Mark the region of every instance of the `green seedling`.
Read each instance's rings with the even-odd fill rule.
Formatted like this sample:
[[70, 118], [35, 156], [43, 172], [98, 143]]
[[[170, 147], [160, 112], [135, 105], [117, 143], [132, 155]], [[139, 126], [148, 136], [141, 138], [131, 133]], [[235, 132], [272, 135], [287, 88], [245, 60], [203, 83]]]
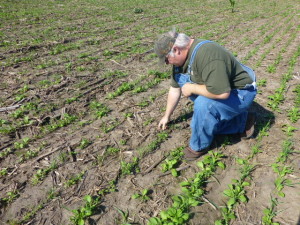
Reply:
[[225, 165], [224, 163], [220, 161], [223, 156], [221, 153], [217, 152], [210, 152], [209, 155], [205, 156], [202, 161], [198, 162], [197, 165], [202, 169], [208, 171], [215, 171], [217, 167], [219, 167], [223, 169], [225, 169]]
[[250, 164], [248, 160], [244, 159], [237, 158], [236, 160], [240, 165], [244, 165], [243, 166], [240, 170], [241, 174], [241, 176], [240, 180], [244, 180], [248, 177], [249, 177], [252, 171], [254, 170], [255, 166]]
[[132, 195], [132, 199], [139, 199], [144, 202], [148, 201], [149, 199], [150, 201], [150, 197], [148, 196], [150, 191], [148, 189], [144, 189], [139, 193], [137, 193]]
[[23, 117], [25, 112], [24, 107], [20, 107], [22, 108], [16, 110], [12, 113], [10, 115], [13, 119], [17, 119]]
[[281, 177], [279, 177], [275, 180], [274, 185], [275, 183], [275, 187], [279, 196], [281, 197], [285, 197], [285, 193], [282, 191], [285, 186], [292, 186], [292, 184], [291, 180]]
[[129, 162], [121, 161], [121, 174], [122, 176], [127, 175], [134, 174], [140, 172], [139, 165], [138, 167], [139, 159], [136, 157], [134, 157], [132, 162]]
[[44, 180], [47, 175], [52, 171], [53, 171], [58, 168], [58, 166], [56, 162], [52, 162], [50, 166], [48, 168], [42, 169], [38, 169], [36, 173], [33, 177], [31, 181], [33, 185], [35, 185], [39, 183], [43, 180]]
[[262, 218], [262, 224], [265, 225], [280, 225], [279, 223], [273, 222], [273, 218], [277, 215], [277, 211], [276, 213], [275, 209], [278, 204], [278, 200], [275, 198], [271, 198], [271, 207], [269, 208], [264, 209], [263, 212], [264, 216]]
[[28, 150], [23, 154], [19, 157], [19, 162], [23, 162], [35, 157], [39, 154], [37, 153], [41, 150], [40, 148], [36, 150], [30, 150], [30, 149]]
[[16, 127], [10, 124], [4, 126], [0, 126], [0, 134], [5, 134], [7, 135], [12, 133], [16, 131]]
[[287, 174], [291, 174], [293, 172], [293, 168], [289, 166], [284, 165], [280, 165], [276, 163], [277, 164], [272, 164], [273, 171], [277, 173], [279, 176], [275, 181], [274, 183], [277, 190], [279, 196], [284, 197], [285, 195], [282, 191], [285, 185], [286, 186], [291, 186], [292, 184], [292, 182], [288, 179], [284, 178]]
[[108, 99], [112, 99], [123, 94], [124, 92], [132, 90], [134, 87], [134, 83], [130, 83], [126, 82], [124, 83], [119, 87], [118, 87], [116, 91], [108, 94], [107, 97]]
[[29, 125], [32, 124], [33, 121], [29, 119], [29, 116], [24, 116], [23, 121], [20, 122], [19, 126], [25, 125]]
[[293, 153], [294, 151], [293, 146], [293, 142], [290, 140], [285, 140], [282, 145], [282, 152], [281, 150], [280, 155], [276, 161], [277, 163], [282, 162], [280, 163], [285, 163], [287, 160], [289, 155]]
[[150, 103], [149, 104], [148, 100], [142, 100], [141, 102], [137, 103], [137, 106], [139, 106], [143, 108], [143, 107], [147, 107]]
[[5, 125], [3, 124], [8, 124], [8, 121], [4, 120], [5, 119], [0, 119], [0, 126]]
[[64, 127], [68, 125], [77, 120], [77, 116], [70, 115], [66, 113], [64, 115], [63, 113], [63, 118], [51, 123], [52, 124], [46, 125], [43, 129], [43, 131], [44, 133], [51, 132], [58, 129], [59, 128]]
[[276, 72], [276, 68], [275, 65], [269, 65], [266, 70], [267, 70], [267, 72], [271, 73], [275, 73]]
[[176, 196], [172, 196], [172, 198], [173, 202], [172, 207], [180, 209], [183, 211], [188, 211], [190, 207], [194, 207], [199, 205], [201, 203], [200, 201], [195, 199], [194, 197], [190, 197], [186, 195], [174, 195]]
[[215, 225], [229, 225], [231, 220], [237, 219], [236, 218], [236, 216], [234, 212], [233, 208], [226, 206], [224, 207], [222, 207], [221, 210], [222, 215], [223, 219], [219, 220], [218, 219], [215, 223]]
[[128, 223], [129, 215], [129, 213], [127, 209], [126, 212], [116, 207], [114, 207], [122, 217], [121, 225], [130, 225], [130, 223]]
[[76, 210], [72, 210], [73, 216], [70, 218], [71, 222], [72, 222], [77, 225], [83, 225], [85, 224], [85, 220], [91, 216], [96, 213], [97, 209], [98, 208], [100, 204], [100, 200], [99, 197], [95, 198], [89, 195], [85, 195], [84, 198], [85, 205]]
[[0, 178], [2, 176], [6, 176], [8, 173], [7, 168], [4, 168], [0, 170]]
[[160, 213], [161, 219], [165, 222], [162, 224], [171, 224], [178, 225], [185, 224], [189, 219], [191, 214], [183, 212], [183, 210], [174, 208], [175, 207], [172, 207], [164, 211], [161, 211]]
[[69, 98], [65, 100], [66, 105], [67, 104], [71, 104], [73, 102], [78, 100], [78, 97], [71, 97], [73, 98]]
[[110, 122], [109, 123], [107, 122], [102, 123], [101, 128], [101, 129], [104, 133], [108, 133], [113, 130], [119, 125], [123, 122], [121, 121], [117, 121], [119, 120], [115, 119]]
[[22, 149], [28, 147], [29, 142], [31, 141], [29, 137], [27, 137], [23, 138], [20, 142], [16, 142], [14, 143], [14, 147], [17, 149]]
[[256, 144], [251, 147], [252, 152], [250, 156], [249, 155], [249, 159], [251, 159], [257, 154], [262, 152], [260, 145], [261, 144]]
[[85, 173], [85, 172], [86, 171], [82, 172], [74, 176], [65, 182], [65, 186], [68, 187], [72, 186], [78, 183], [82, 180]]
[[119, 148], [115, 148], [110, 146], [111, 147], [108, 147], [106, 151], [108, 155], [113, 155], [121, 151]]
[[20, 196], [19, 192], [16, 190], [14, 191], [10, 191], [6, 193], [6, 196], [8, 196], [2, 199], [2, 200], [4, 203], [6, 205], [12, 202]]
[[269, 123], [267, 123], [262, 127], [259, 128], [260, 131], [259, 132], [257, 139], [259, 141], [261, 141], [263, 137], [269, 136], [269, 133], [268, 132], [270, 128], [270, 121], [267, 122]]
[[111, 110], [108, 107], [101, 103], [96, 101], [93, 101], [91, 102], [89, 107], [93, 110], [97, 118], [101, 118], [108, 115], [108, 114]]
[[296, 123], [300, 118], [300, 111], [299, 107], [294, 107], [289, 110], [288, 111], [288, 116], [289, 120], [293, 123]]
[[126, 145], [127, 144], [127, 140], [123, 139], [122, 138], [119, 142], [120, 145]]
[[99, 166], [102, 165], [104, 160], [109, 156], [117, 155], [115, 154], [118, 153], [121, 151], [119, 148], [116, 148], [109, 146], [102, 155], [98, 155], [97, 158], [97, 162]]
[[248, 200], [248, 199], [245, 192], [244, 187], [248, 186], [251, 184], [248, 182], [243, 181], [245, 182], [239, 180], [233, 179], [233, 184], [230, 184], [228, 185], [229, 189], [224, 190], [223, 194], [230, 198], [229, 199], [227, 203], [227, 207], [230, 209], [234, 207], [234, 205], [238, 203], [239, 202], [247, 202]]
[[299, 109], [300, 105], [300, 85], [297, 85], [295, 89], [293, 91], [296, 95], [294, 100], [295, 106], [296, 107], [298, 107]]
[[13, 152], [11, 149], [12, 148], [6, 148], [6, 149], [0, 152], [0, 158], [4, 158]]
[[156, 135], [156, 139], [154, 140], [148, 145], [144, 147], [138, 148], [138, 152], [140, 156], [140, 157], [144, 157], [147, 154], [153, 151], [159, 147], [161, 143], [165, 141], [168, 137], [169, 136], [167, 132], [163, 131]]
[[272, 164], [273, 171], [277, 173], [280, 177], [283, 177], [288, 174], [290, 174], [295, 170], [292, 167], [284, 165], [280, 165], [276, 163], [277, 164]]
[[178, 176], [178, 173], [175, 168], [176, 168], [178, 164], [179, 164], [183, 157], [183, 151], [184, 147], [180, 147], [173, 150], [171, 151], [167, 159], [165, 159], [164, 163], [162, 165], [162, 171], [164, 172], [171, 171], [173, 176]]
[[124, 117], [127, 118], [133, 118], [134, 114], [131, 112], [127, 112], [129, 113], [124, 113]]
[[267, 81], [266, 79], [261, 79], [257, 81], [257, 86], [262, 87], [266, 87]]
[[79, 121], [79, 125], [82, 127], [84, 127], [84, 126], [92, 123], [92, 121], [82, 120], [84, 121]]
[[288, 136], [293, 136], [293, 133], [298, 129], [295, 127], [291, 126], [287, 124], [286, 124], [282, 126], [282, 131], [284, 131], [287, 135]]
[[146, 126], [152, 123], [154, 120], [153, 118], [151, 118], [147, 119], [147, 120], [143, 122], [143, 126]]
[[108, 182], [108, 187], [102, 189], [98, 191], [98, 194], [101, 196], [103, 196], [107, 194], [112, 193], [117, 191], [116, 182], [117, 184], [116, 180], [113, 180]]
[[89, 140], [85, 138], [83, 138], [80, 142], [79, 148], [82, 149], [84, 149], [88, 146], [92, 144], [92, 141]]

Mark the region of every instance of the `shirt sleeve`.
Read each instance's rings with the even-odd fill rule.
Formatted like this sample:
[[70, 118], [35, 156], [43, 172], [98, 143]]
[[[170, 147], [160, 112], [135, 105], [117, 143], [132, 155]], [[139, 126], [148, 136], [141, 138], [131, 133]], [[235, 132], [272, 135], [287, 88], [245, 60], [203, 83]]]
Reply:
[[180, 87], [176, 81], [175, 80], [175, 69], [173, 65], [172, 73], [170, 81], [170, 85], [175, 88], [180, 88]]
[[209, 62], [204, 68], [202, 72], [202, 77], [207, 89], [210, 93], [218, 95], [221, 94], [225, 93], [231, 90], [230, 79], [229, 81], [230, 75], [230, 74], [228, 70], [224, 61], [222, 60], [214, 60], [210, 62]]

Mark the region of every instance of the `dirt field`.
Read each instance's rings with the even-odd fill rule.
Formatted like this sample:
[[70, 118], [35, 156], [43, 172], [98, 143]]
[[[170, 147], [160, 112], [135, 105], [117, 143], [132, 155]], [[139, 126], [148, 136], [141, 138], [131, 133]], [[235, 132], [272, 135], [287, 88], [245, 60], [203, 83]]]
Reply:
[[[232, 11], [229, 1], [207, 0], [176, 1], [140, 0], [125, 1], [121, 0], [67, 0], [27, 1], [1, 0], [0, 8], [0, 224], [106, 224], [231, 224], [235, 225], [268, 224], [300, 225], [300, 59], [300, 5], [298, 0], [259, 1], [239, 0]], [[235, 54], [241, 61], [254, 69], [258, 79], [259, 92], [251, 110], [257, 113], [258, 119], [254, 139], [242, 140], [237, 135], [217, 136], [212, 144], [210, 153], [196, 161], [186, 163], [180, 153], [181, 148], [188, 144], [193, 103], [186, 98], [182, 98], [167, 130], [162, 132], [156, 128], [165, 110], [171, 67], [159, 66], [152, 50], [156, 36], [169, 30], [172, 26], [194, 37], [216, 41]], [[180, 205], [176, 203], [176, 197], [181, 199]]]

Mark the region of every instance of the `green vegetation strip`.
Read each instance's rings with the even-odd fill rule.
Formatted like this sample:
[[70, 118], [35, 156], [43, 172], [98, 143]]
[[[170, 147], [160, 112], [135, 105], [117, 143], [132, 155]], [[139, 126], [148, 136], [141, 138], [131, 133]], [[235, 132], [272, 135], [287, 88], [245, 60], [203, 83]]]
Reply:
[[293, 74], [295, 66], [299, 56], [300, 56], [300, 47], [298, 46], [297, 50], [291, 58], [288, 64], [289, 64], [288, 70], [287, 73], [283, 74], [281, 80], [281, 84], [279, 88], [274, 91], [276, 92], [272, 95], [268, 96], [269, 100], [268, 105], [273, 111], [281, 111], [279, 110], [279, 106], [284, 100], [284, 94], [287, 88], [287, 84], [290, 79], [292, 79]]
[[194, 178], [188, 179], [188, 181], [181, 182], [180, 184], [182, 187], [182, 194], [178, 195], [172, 196], [173, 203], [172, 206], [167, 209], [160, 212], [159, 217], [153, 217], [149, 219], [148, 225], [168, 225], [166, 224], [181, 225], [187, 223], [191, 216], [190, 211], [191, 207], [194, 207], [201, 204], [201, 198], [205, 192], [205, 188], [209, 178], [216, 172], [217, 168], [221, 168], [224, 169], [225, 167], [224, 163], [220, 161], [223, 157], [223, 154], [219, 152], [209, 152], [209, 154], [202, 158], [204, 159], [200, 161], [197, 164], [201, 171], [195, 174]]
[[223, 194], [229, 198], [225, 206], [221, 208], [222, 219], [216, 220], [214, 225], [229, 225], [232, 220], [236, 219], [236, 215], [234, 210], [236, 206], [240, 203], [245, 203], [249, 200], [246, 194], [246, 187], [251, 185], [251, 174], [254, 170], [256, 166], [251, 163], [251, 161], [257, 154], [261, 152], [261, 141], [263, 137], [268, 136], [268, 131], [270, 127], [270, 123], [266, 123], [261, 129], [257, 137], [257, 143], [251, 147], [252, 153], [246, 159], [238, 158], [237, 157], [236, 162], [242, 166], [240, 169], [240, 179], [233, 179], [231, 184], [228, 185], [229, 188], [223, 191]]

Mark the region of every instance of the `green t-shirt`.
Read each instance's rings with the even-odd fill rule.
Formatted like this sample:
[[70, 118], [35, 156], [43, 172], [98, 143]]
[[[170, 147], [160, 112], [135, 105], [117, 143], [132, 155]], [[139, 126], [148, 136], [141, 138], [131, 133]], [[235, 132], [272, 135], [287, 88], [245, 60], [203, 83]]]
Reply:
[[[221, 46], [216, 43], [213, 42], [202, 45], [198, 50], [195, 57], [192, 67], [191, 81], [198, 84], [202, 84], [206, 85], [207, 90], [213, 94], [221, 94], [229, 91], [232, 89], [239, 89], [245, 87], [246, 84], [250, 84], [253, 82], [252, 80], [246, 71], [244, 71], [242, 67], [235, 57], [231, 53]], [[179, 67], [179, 73], [187, 73], [187, 68], [189, 64], [192, 52], [196, 45], [204, 40], [196, 39], [193, 43], [188, 53], [188, 57], [185, 63], [182, 67]], [[173, 67], [173, 74], [171, 78], [171, 86], [177, 88], [180, 86], [177, 83], [174, 78], [175, 72], [175, 67]]]

